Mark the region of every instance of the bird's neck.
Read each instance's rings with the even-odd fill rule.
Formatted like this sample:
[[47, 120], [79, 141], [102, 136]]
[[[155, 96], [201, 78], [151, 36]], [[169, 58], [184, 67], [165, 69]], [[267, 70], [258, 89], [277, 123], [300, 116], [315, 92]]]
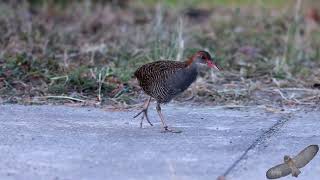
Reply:
[[185, 62], [188, 67], [194, 65], [196, 65], [194, 56], [192, 56], [187, 60]]
[[187, 68], [194, 69], [192, 70], [198, 71], [198, 68], [199, 64], [194, 56], [191, 57], [187, 60], [185, 61]]
[[185, 60], [186, 66], [185, 70], [187, 70], [189, 72], [195, 73], [196, 77], [197, 76], [199, 67], [197, 66], [199, 66], [198, 63], [195, 62], [194, 58], [192, 58], [188, 59], [186, 62]]

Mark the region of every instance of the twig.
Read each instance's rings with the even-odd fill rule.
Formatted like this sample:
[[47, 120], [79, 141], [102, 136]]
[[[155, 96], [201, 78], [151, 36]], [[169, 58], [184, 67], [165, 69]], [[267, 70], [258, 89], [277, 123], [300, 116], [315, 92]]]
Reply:
[[306, 101], [310, 101], [315, 99], [319, 99], [320, 101], [320, 96], [310, 96], [312, 97], [307, 97], [300, 100], [304, 102]]
[[69, 58], [68, 55], [68, 51], [66, 48], [64, 51], [63, 60], [65, 68], [68, 68], [69, 67], [68, 58]]
[[297, 0], [295, 8], [295, 22], [298, 22], [300, 17], [301, 7], [302, 4], [302, 0]]
[[279, 89], [281, 86], [279, 82], [276, 78], [272, 78], [272, 82], [274, 82]]
[[176, 57], [176, 61], [179, 61], [183, 56], [184, 46], [183, 31], [184, 27], [183, 29], [184, 24], [183, 23], [183, 19], [181, 18], [179, 18], [178, 34], [177, 42], [178, 46], [178, 52]]
[[72, 97], [66, 96], [45, 96], [42, 98], [47, 98], [47, 99], [51, 98], [58, 99], [64, 99], [73, 100], [74, 101], [85, 102], [85, 100], [80, 99]]
[[[103, 69], [99, 71], [98, 78], [98, 101], [100, 102], [102, 101], [101, 94], [102, 85], [105, 84], [104, 82], [107, 76], [108, 77], [110, 75], [109, 70], [108, 68], [103, 68]], [[103, 76], [102, 73], [102, 72], [104, 72]], [[93, 74], [94, 76], [94, 73]]]
[[301, 88], [281, 88], [282, 90], [293, 91], [302, 91], [315, 93], [319, 93], [320, 95], [320, 90], [316, 89]]
[[102, 86], [101, 77], [101, 70], [98, 75], [98, 88], [99, 86], [98, 91], [98, 101], [101, 102], [101, 90]]
[[281, 91], [280, 89], [275, 89], [274, 91], [278, 92], [283, 99], [287, 101], [290, 100], [286, 97], [285, 96]]

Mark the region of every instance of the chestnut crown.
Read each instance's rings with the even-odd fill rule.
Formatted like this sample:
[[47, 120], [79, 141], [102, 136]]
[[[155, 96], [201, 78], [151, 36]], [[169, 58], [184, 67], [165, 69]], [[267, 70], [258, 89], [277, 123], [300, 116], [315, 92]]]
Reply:
[[219, 70], [220, 70], [216, 64], [214, 63], [213, 59], [210, 54], [206, 51], [199, 51], [193, 55], [190, 59], [190, 63], [196, 63], [205, 64], [209, 67], [211, 68], [215, 68]]

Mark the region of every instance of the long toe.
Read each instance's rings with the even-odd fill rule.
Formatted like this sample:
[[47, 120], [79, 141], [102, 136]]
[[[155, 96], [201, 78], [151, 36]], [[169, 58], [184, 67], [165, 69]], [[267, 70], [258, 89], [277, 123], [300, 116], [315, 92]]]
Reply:
[[150, 126], [154, 126], [153, 125], [150, 121], [148, 117], [147, 110], [148, 109], [143, 109], [143, 110], [134, 116], [134, 118], [138, 117], [141, 113], [143, 113], [141, 118], [140, 125], [140, 129], [141, 127], [142, 129], [143, 123], [144, 118], [145, 118], [147, 122], [148, 122]]
[[182, 133], [182, 131], [180, 130], [172, 129], [168, 130], [172, 133]]
[[150, 126], [154, 126], [153, 125], [150, 121], [148, 117], [147, 113], [146, 111], [144, 115], [147, 121], [150, 125]]
[[182, 133], [182, 131], [180, 130], [173, 129], [171, 128], [165, 127], [160, 131], [163, 133], [169, 133], [167, 132], [172, 133]]
[[144, 119], [145, 118], [147, 122], [148, 122], [150, 126], [154, 126], [153, 125], [150, 121], [147, 114], [147, 111], [145, 111], [143, 116], [142, 117], [140, 124], [141, 129], [142, 128], [142, 124]]
[[141, 113], [145, 112], [144, 108], [143, 110], [142, 110], [133, 117], [134, 118], [138, 117]]
[[150, 126], [154, 126], [153, 125], [147, 118], [147, 122], [148, 122]]

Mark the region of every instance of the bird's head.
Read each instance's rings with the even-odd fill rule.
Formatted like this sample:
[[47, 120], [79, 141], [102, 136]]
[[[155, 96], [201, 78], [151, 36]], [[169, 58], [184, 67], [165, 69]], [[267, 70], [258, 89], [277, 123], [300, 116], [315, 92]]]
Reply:
[[287, 163], [291, 160], [290, 156], [286, 155], [284, 157], [284, 162]]
[[196, 63], [198, 64], [202, 64], [206, 65], [211, 68], [216, 68], [214, 69], [220, 70], [220, 68], [215, 64], [217, 63], [214, 63], [213, 59], [210, 54], [206, 51], [199, 51], [193, 55], [191, 59], [191, 61]]

